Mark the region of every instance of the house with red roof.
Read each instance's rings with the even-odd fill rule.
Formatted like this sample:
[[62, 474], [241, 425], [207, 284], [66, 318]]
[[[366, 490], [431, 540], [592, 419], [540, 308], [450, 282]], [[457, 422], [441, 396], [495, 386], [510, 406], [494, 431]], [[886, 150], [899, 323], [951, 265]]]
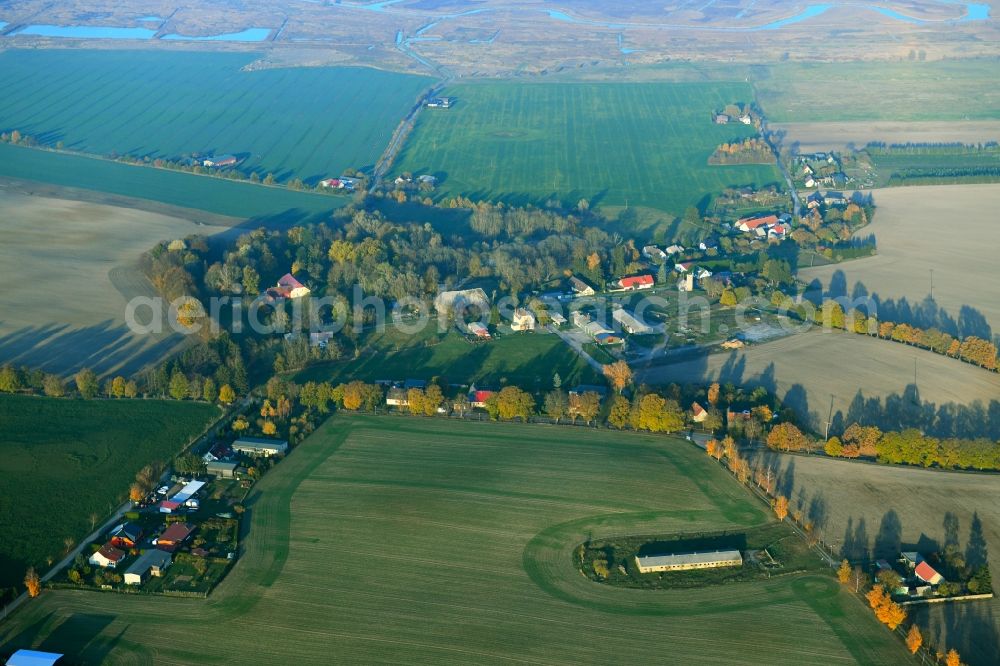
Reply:
[[311, 293], [310, 289], [297, 280], [291, 273], [287, 273], [279, 279], [276, 287], [268, 288], [267, 295], [272, 299], [297, 299], [308, 295]]
[[496, 392], [489, 390], [479, 390], [475, 389], [469, 392], [468, 398], [470, 405], [475, 408], [485, 408], [487, 402]]
[[157, 549], [172, 553], [178, 547], [190, 536], [194, 529], [186, 523], [178, 522], [169, 526], [156, 540], [156, 545]]
[[736, 228], [744, 232], [752, 232], [759, 236], [765, 236], [768, 228], [773, 226], [779, 223], [779, 218], [775, 215], [771, 214], [766, 216], [742, 218], [736, 222]]
[[624, 277], [618, 280], [616, 284], [620, 289], [627, 290], [634, 290], [649, 289], [653, 287], [655, 283], [653, 276], [648, 274], [638, 276]]
[[92, 554], [88, 560], [90, 564], [104, 568], [116, 568], [118, 564], [125, 558], [126, 552], [115, 547], [111, 543], [107, 543], [97, 551]]
[[709, 414], [699, 403], [695, 402], [692, 406], [692, 420], [696, 423], [702, 423], [708, 418]]
[[920, 561], [914, 569], [914, 575], [922, 581], [930, 585], [937, 585], [945, 581], [944, 577], [925, 561]]

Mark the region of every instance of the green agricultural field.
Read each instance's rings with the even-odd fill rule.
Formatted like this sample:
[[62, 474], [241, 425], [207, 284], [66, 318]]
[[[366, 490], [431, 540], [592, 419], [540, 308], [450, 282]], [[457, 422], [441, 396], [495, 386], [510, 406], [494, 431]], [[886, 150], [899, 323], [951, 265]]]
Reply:
[[313, 366], [295, 375], [295, 382], [316, 381], [345, 382], [354, 379], [373, 380], [440, 377], [450, 383], [497, 387], [506, 384], [521, 386], [527, 390], [549, 390], [554, 373], [559, 373], [565, 387], [581, 383], [603, 383], [595, 372], [556, 335], [540, 333], [509, 334], [491, 341], [473, 344], [466, 341], [465, 337], [453, 331], [439, 339], [431, 331], [410, 338], [389, 330], [366, 341], [370, 350], [358, 358]]
[[425, 110], [396, 165], [396, 172], [432, 173], [439, 176], [441, 193], [480, 199], [541, 203], [553, 198], [574, 206], [583, 197], [595, 205], [613, 208], [628, 206], [657, 209], [661, 222], [682, 214], [687, 206], [704, 204], [704, 198], [727, 187], [776, 183], [781, 178], [773, 166], [709, 166], [706, 162], [718, 144], [751, 135], [753, 130], [736, 122], [723, 126], [713, 125], [710, 114], [729, 103], [752, 101], [752, 89], [744, 83], [559, 83], [545, 84], [500, 82], [449, 86], [444, 92], [458, 100], [451, 110]]
[[878, 154], [872, 156], [872, 161], [879, 176], [875, 179], [875, 187], [911, 185], [920, 185], [1000, 182], [1000, 151], [988, 151], [973, 153], [956, 151], [931, 154], [906, 154], [902, 153]]
[[146, 464], [173, 456], [194, 436], [199, 434], [219, 410], [208, 404], [155, 401], [86, 401], [0, 394], [0, 423], [4, 432], [0, 441], [0, 588], [18, 584], [28, 564], [45, 570], [48, 558], [61, 559], [68, 536], [76, 542], [91, 532], [91, 514], [101, 520], [126, 499], [134, 474]]
[[264, 478], [248, 501], [250, 530], [241, 559], [208, 600], [106, 595], [83, 591], [46, 591], [0, 626], [0, 654], [28, 646], [71, 653], [86, 663], [393, 663], [615, 663], [704, 662], [790, 664], [901, 664], [909, 661], [901, 642], [875, 621], [865, 605], [842, 589], [830, 574], [791, 575], [764, 581], [681, 591], [631, 590], [596, 584], [581, 576], [572, 559], [573, 549], [589, 536], [744, 528], [769, 522], [767, 511], [700, 451], [682, 440], [576, 428], [468, 423], [432, 419], [338, 416], [329, 421]]
[[50, 146], [62, 141], [68, 149], [104, 155], [115, 153], [139, 156], [176, 158], [194, 153], [235, 155], [243, 159], [239, 169], [264, 175], [270, 171], [279, 181], [297, 177], [310, 182], [353, 168], [372, 167], [400, 121], [431, 79], [364, 68], [284, 68], [242, 71], [256, 57], [253, 53], [60, 50], [10, 50], [0, 54], [0, 129], [16, 129]]
[[239, 218], [272, 218], [278, 221], [297, 222], [307, 217], [325, 214], [348, 203], [349, 197], [317, 194], [239, 182], [181, 172], [137, 166], [79, 155], [57, 153], [0, 143], [0, 176], [22, 179], [152, 201]]

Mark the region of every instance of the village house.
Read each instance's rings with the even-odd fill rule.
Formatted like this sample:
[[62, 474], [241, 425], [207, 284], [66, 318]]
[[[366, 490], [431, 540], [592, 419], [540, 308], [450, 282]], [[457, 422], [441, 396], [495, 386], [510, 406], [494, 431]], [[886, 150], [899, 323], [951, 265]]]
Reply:
[[775, 215], [771, 214], [766, 216], [742, 218], [736, 222], [736, 228], [743, 232], [753, 232], [760, 236], [765, 236], [767, 228], [779, 223], [779, 218]]
[[124, 573], [124, 583], [128, 585], [138, 585], [143, 583], [151, 576], [162, 576], [164, 571], [168, 568], [172, 561], [172, 557], [170, 553], [157, 549], [152, 549], [142, 554]]
[[695, 289], [695, 277], [693, 273], [688, 272], [678, 281], [677, 286], [679, 292], [692, 293]]
[[730, 118], [727, 114], [719, 113], [714, 115], [713, 122], [718, 125], [724, 125], [729, 122]]
[[319, 181], [319, 185], [324, 188], [335, 189], [342, 189], [342, 185], [339, 178], [327, 178]]
[[229, 166], [233, 166], [237, 164], [238, 160], [235, 156], [226, 154], [228, 155], [224, 155], [208, 158], [202, 160], [202, 165], [207, 168], [221, 168]]
[[718, 239], [714, 237], [710, 237], [703, 240], [699, 243], [699, 250], [705, 251], [713, 249], [717, 249], [719, 245]]
[[649, 289], [653, 287], [655, 283], [653, 275], [643, 275], [620, 278], [616, 283], [616, 287], [627, 291]]
[[812, 176], [808, 176], [803, 185], [807, 188], [812, 188], [817, 186], [816, 182]]
[[111, 543], [107, 543], [91, 555], [88, 561], [92, 565], [104, 568], [116, 568], [119, 563], [125, 558], [126, 552], [115, 547]]
[[677, 243], [666, 248], [667, 255], [672, 256], [685, 252], [685, 248]]
[[391, 387], [386, 395], [386, 405], [396, 407], [409, 407], [408, 395], [407, 391], [400, 387]]
[[287, 453], [288, 447], [287, 441], [282, 440], [259, 438], [251, 438], [250, 437], [237, 439], [232, 445], [232, 449], [237, 452], [252, 456], [270, 457], [274, 455], [283, 454]]
[[238, 465], [234, 462], [218, 461], [211, 461], [206, 463], [206, 473], [219, 478], [235, 478]]
[[432, 175], [427, 174], [418, 176], [417, 182], [421, 184], [426, 184], [432, 187], [437, 185], [437, 178]]
[[666, 253], [655, 245], [647, 245], [642, 248], [642, 255], [648, 259], [662, 263], [667, 257]]
[[534, 331], [536, 326], [536, 319], [533, 313], [529, 310], [522, 308], [518, 308], [513, 312], [511, 327], [513, 331]]
[[486, 407], [486, 403], [495, 393], [495, 391], [478, 389], [473, 386], [468, 395], [468, 399], [469, 403], [472, 407], [481, 409]]
[[642, 335], [654, 333], [654, 328], [629, 313], [622, 308], [618, 308], [612, 311], [612, 319], [619, 323], [623, 330], [634, 335]]
[[698, 403], [694, 402], [691, 409], [692, 413], [692, 421], [696, 423], [703, 423], [707, 419], [709, 415], [707, 411]]
[[163, 551], [172, 552], [178, 548], [191, 534], [195, 529], [184, 522], [177, 522], [170, 525], [155, 541], [156, 548]]
[[547, 313], [548, 317], [552, 323], [558, 326], [564, 325], [567, 321], [565, 317], [561, 313], [549, 310]]
[[134, 523], [124, 523], [114, 528], [110, 533], [109, 543], [113, 546], [118, 548], [127, 549], [135, 548], [141, 539], [143, 534], [141, 527]]
[[674, 270], [679, 273], [685, 274], [691, 271], [694, 266], [693, 262], [684, 262], [682, 263], [678, 263], [674, 266]]
[[582, 311], [575, 310], [571, 312], [571, 320], [574, 327], [582, 328], [591, 322], [591, 317]]
[[466, 326], [468, 333], [473, 336], [480, 339], [490, 339], [491, 335], [487, 327], [480, 322], [474, 322], [476, 321], [466, 324]]
[[605, 345], [613, 345], [623, 343], [622, 339], [609, 329], [597, 322], [591, 321], [582, 327], [583, 331], [590, 335], [597, 343]]
[[914, 569], [914, 574], [916, 578], [932, 586], [936, 586], [945, 581], [943, 576], [932, 567], [925, 561], [921, 561]]
[[290, 273], [287, 273], [279, 279], [277, 285], [267, 290], [266, 295], [271, 299], [295, 299], [307, 296], [311, 293], [309, 288], [306, 287], [300, 282]]
[[592, 287], [582, 280], [575, 276], [571, 276], [569, 279], [570, 286], [572, 291], [579, 296], [592, 296], [596, 293], [593, 287]]

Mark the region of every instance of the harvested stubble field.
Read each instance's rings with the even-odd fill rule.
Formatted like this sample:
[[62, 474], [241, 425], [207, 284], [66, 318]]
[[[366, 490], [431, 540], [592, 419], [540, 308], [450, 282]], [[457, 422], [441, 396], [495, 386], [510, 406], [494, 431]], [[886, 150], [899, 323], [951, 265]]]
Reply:
[[5, 240], [0, 245], [0, 280], [11, 286], [0, 297], [0, 363], [22, 364], [59, 373], [69, 373], [87, 366], [99, 372], [131, 373], [161, 358], [183, 341], [167, 328], [163, 333], [134, 334], [125, 326], [126, 303], [134, 297], [156, 297], [155, 290], [136, 265], [141, 254], [160, 241], [176, 239], [192, 234], [233, 233], [232, 229], [144, 211], [69, 200], [33, 196], [0, 189], [0, 230]]
[[450, 110], [426, 110], [421, 116], [396, 165], [396, 172], [437, 173], [442, 194], [539, 204], [553, 198], [572, 206], [585, 197], [593, 206], [641, 206], [657, 209], [668, 223], [711, 193], [733, 186], [774, 184], [781, 179], [775, 167], [769, 165], [709, 166], [706, 161], [719, 144], [752, 135], [755, 131], [737, 122], [722, 126], [713, 124], [710, 115], [727, 104], [752, 101], [752, 91], [745, 83], [661, 83], [632, 84], [526, 83], [498, 82], [449, 86], [444, 93], [458, 100]]
[[739, 385], [762, 386], [775, 393], [813, 427], [821, 432], [827, 421], [847, 418], [858, 394], [879, 400], [880, 415], [869, 413], [871, 417], [894, 419], [907, 412], [912, 402], [911, 388], [916, 370], [919, 398], [926, 412], [928, 402], [937, 407], [948, 404], [967, 405], [977, 400], [985, 402], [1000, 396], [1000, 376], [954, 359], [897, 343], [838, 331], [822, 331], [817, 329], [731, 352], [719, 353], [636, 370], [637, 380], [648, 384], [685, 383], [704, 385], [717, 381]]
[[264, 478], [248, 503], [250, 531], [241, 560], [207, 601], [132, 596], [96, 598], [92, 592], [48, 591], [0, 626], [0, 651], [24, 646], [55, 647], [101, 663], [302, 663], [354, 662], [495, 663], [510, 661], [541, 663], [612, 662], [626, 656], [640, 663], [675, 660], [782, 664], [829, 663], [900, 664], [907, 660], [902, 644], [871, 619], [867, 610], [827, 576], [795, 575], [760, 582], [682, 591], [625, 590], [592, 583], [574, 568], [571, 550], [586, 537], [634, 532], [659, 533], [756, 525], [768, 521], [765, 510], [698, 449], [680, 440], [570, 428], [468, 423], [432, 419], [335, 416]]
[[46, 558], [60, 559], [65, 551], [63, 540], [68, 537], [77, 541], [92, 531], [90, 514], [101, 520], [127, 498], [129, 484], [144, 465], [171, 457], [203, 429], [219, 411], [210, 404], [147, 400], [86, 401], [0, 394], [0, 423], [4, 429], [0, 445], [0, 587], [19, 585], [26, 566], [36, 566], [41, 573], [47, 568]]
[[[996, 501], [1000, 488], [1000, 475], [959, 473], [871, 464], [812, 456], [787, 456], [770, 454], [766, 456], [779, 470], [779, 485], [792, 499], [792, 509], [800, 507], [818, 527], [824, 541], [854, 559], [862, 558], [874, 551], [881, 557], [903, 548], [930, 551], [943, 547], [949, 538], [944, 516], [951, 514], [957, 521], [953, 539], [963, 552], [981, 552], [975, 543], [983, 537], [988, 548], [995, 587], [1000, 566], [1000, 504]], [[926, 635], [937, 643], [956, 647], [962, 654], [963, 662], [977, 666], [994, 665], [1000, 650], [1000, 597], [987, 601], [931, 605], [918, 608], [914, 615], [926, 630]], [[979, 529], [972, 528], [974, 514], [982, 522]]]
[[49, 146], [61, 140], [67, 148], [100, 155], [117, 154], [175, 159], [195, 153], [206, 155], [232, 154], [241, 158], [240, 171], [272, 174], [280, 181], [296, 177], [309, 181], [339, 175], [346, 169], [373, 166], [400, 120], [430, 82], [427, 78], [362, 68], [293, 68], [240, 71], [253, 57], [237, 53], [164, 52], [150, 51], [12, 50], [0, 54], [0, 87], [7, 92], [0, 101], [0, 125], [5, 131], [16, 129]]
[[[819, 281], [836, 295], [853, 294], [859, 286], [882, 301], [895, 301], [879, 307], [883, 319], [930, 325], [939, 309], [948, 314], [960, 332], [989, 338], [991, 332], [1000, 331], [1000, 299], [997, 292], [996, 248], [1000, 246], [1000, 232], [995, 213], [1000, 207], [1000, 184], [907, 187], [878, 190], [873, 193], [879, 209], [872, 223], [859, 232], [860, 236], [874, 235], [878, 243], [878, 255], [838, 265], [799, 270], [800, 279]], [[933, 280], [933, 302], [927, 301]]]
[[874, 121], [860, 121], [834, 122], [827, 121], [771, 123], [770, 128], [786, 132], [782, 142], [787, 146], [796, 145], [800, 153], [835, 150], [844, 150], [849, 146], [862, 147], [871, 142], [880, 142], [888, 144], [923, 143], [931, 144], [944, 143], [976, 144], [1000, 140], [1000, 120], [962, 121], [924, 121], [920, 122]]

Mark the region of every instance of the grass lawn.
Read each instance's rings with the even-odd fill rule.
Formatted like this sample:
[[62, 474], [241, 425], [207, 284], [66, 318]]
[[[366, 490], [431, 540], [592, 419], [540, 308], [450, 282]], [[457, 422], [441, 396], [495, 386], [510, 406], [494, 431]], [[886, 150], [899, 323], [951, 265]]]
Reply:
[[559, 372], [564, 386], [570, 387], [578, 383], [601, 383], [595, 372], [556, 335], [541, 333], [508, 334], [487, 342], [471, 343], [455, 331], [450, 332], [441, 339], [428, 334], [406, 338], [388, 330], [369, 342], [369, 350], [359, 358], [316, 365], [296, 374], [295, 382], [328, 381], [336, 383], [358, 379], [369, 381], [383, 379], [394, 380], [440, 377], [450, 384], [476, 384], [482, 387], [499, 387], [504, 384], [516, 385], [528, 390], [547, 390], [551, 388], [553, 374]]
[[241, 70], [259, 55], [236, 53], [94, 50], [17, 50], [0, 53], [0, 86], [6, 93], [0, 100], [0, 128], [16, 129], [50, 146], [61, 140], [69, 149], [104, 155], [113, 153], [173, 159], [192, 154], [233, 154], [241, 158], [240, 171], [273, 174], [279, 181], [297, 177], [310, 182], [340, 174], [344, 169], [373, 167], [400, 120], [431, 81], [427, 78], [366, 68], [312, 67]]
[[659, 219], [644, 216], [642, 223], [655, 234], [658, 225], [668, 225], [689, 206], [704, 204], [704, 198], [729, 186], [777, 183], [781, 178], [772, 166], [709, 166], [706, 162], [718, 144], [753, 134], [754, 130], [738, 123], [721, 126], [712, 124], [711, 113], [729, 103], [751, 101], [753, 92], [745, 83], [551, 83], [547, 84], [498, 82], [449, 86], [444, 93], [458, 99], [451, 110], [428, 110], [420, 115], [417, 126], [396, 163], [396, 171], [437, 174], [442, 194], [523, 203], [543, 203], [552, 198], [574, 205], [584, 197], [596, 206], [619, 207], [627, 204], [659, 210]]
[[865, 606], [842, 590], [829, 574], [794, 576], [694, 590], [633, 590], [595, 584], [579, 574], [572, 561], [572, 549], [589, 536], [748, 527], [770, 522], [768, 513], [699, 450], [677, 439], [571, 428], [454, 422], [434, 419], [340, 416], [331, 419], [262, 480], [248, 503], [251, 529], [242, 558], [207, 601], [130, 596], [96, 596], [93, 592], [47, 591], [0, 626], [0, 653], [27, 646], [70, 652], [85, 662], [258, 663], [324, 664], [332, 658], [346, 662], [498, 663], [502, 661], [564, 663], [659, 662], [668, 653], [673, 663], [695, 663], [710, 653], [720, 662], [784, 664], [901, 664], [908, 660], [901, 642], [876, 623]]
[[69, 536], [76, 542], [91, 531], [91, 513], [99, 520], [125, 500], [135, 473], [146, 464], [173, 456], [218, 413], [218, 409], [208, 404], [160, 401], [85, 401], [0, 394], [0, 423], [3, 427], [0, 454], [0, 587], [19, 585], [28, 564], [45, 569], [48, 556], [59, 560], [65, 551], [63, 540]]

